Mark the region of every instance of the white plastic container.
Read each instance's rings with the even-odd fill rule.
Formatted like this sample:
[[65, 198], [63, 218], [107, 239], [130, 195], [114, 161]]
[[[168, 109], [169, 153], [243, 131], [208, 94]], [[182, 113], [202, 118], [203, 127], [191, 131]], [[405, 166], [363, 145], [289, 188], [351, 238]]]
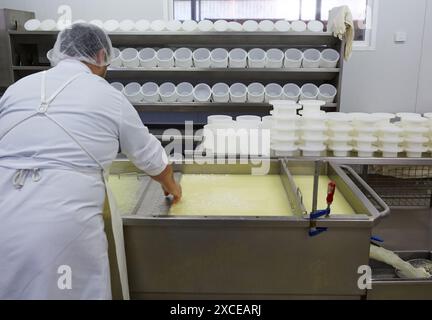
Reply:
[[143, 98], [144, 98], [143, 94], [141, 90], [141, 86], [139, 83], [133, 82], [125, 86], [123, 92], [127, 99], [132, 103], [137, 103], [142, 102]]
[[424, 147], [419, 147], [415, 148], [413, 147], [409, 147], [411, 148], [406, 148], [405, 151], [408, 158], [421, 158], [423, 154], [424, 153], [428, 151], [428, 148]]
[[382, 156], [385, 158], [397, 158], [400, 152], [403, 152], [403, 149], [399, 148], [381, 148]]
[[236, 49], [232, 49], [229, 53], [229, 67], [232, 68], [246, 68], [247, 64], [247, 61], [248, 53], [244, 50], [240, 48], [234, 48]]
[[423, 116], [423, 117], [428, 119], [432, 119], [432, 113], [425, 113]]
[[124, 85], [122, 83], [118, 82], [114, 82], [110, 84], [112, 87], [119, 91], [123, 93], [124, 89]]
[[165, 31], [166, 29], [166, 22], [163, 20], [153, 20], [150, 25], [150, 29], [154, 32], [158, 32]]
[[200, 49], [196, 49], [193, 53], [193, 57], [194, 65], [197, 68], [210, 68], [211, 64], [211, 51], [205, 48], [198, 48]]
[[307, 24], [303, 21], [295, 21], [291, 23], [291, 29], [296, 32], [305, 32], [307, 29]]
[[282, 148], [278, 146], [272, 146], [272, 150], [274, 151], [275, 157], [294, 157], [299, 155], [299, 151], [298, 147], [288, 148]]
[[166, 29], [171, 32], [177, 32], [181, 31], [182, 27], [182, 22], [178, 20], [171, 20], [166, 23]]
[[426, 135], [429, 131], [430, 130], [426, 127], [422, 127], [421, 126], [417, 127], [403, 128], [403, 133], [404, 137], [409, 138], [420, 138]]
[[300, 147], [300, 151], [301, 150], [304, 157], [318, 157], [322, 155], [326, 150], [326, 148], [325, 146], [321, 147], [309, 147], [304, 146]]
[[259, 83], [253, 83], [248, 86], [248, 90], [247, 101], [250, 103], [263, 103], [265, 98], [265, 88], [263, 84]]
[[294, 138], [288, 138], [280, 136], [275, 136], [270, 139], [272, 140], [271, 142], [272, 148], [279, 150], [284, 149], [291, 149], [289, 150], [296, 148], [296, 141], [298, 141]]
[[196, 21], [192, 20], [185, 20], [182, 25], [182, 30], [186, 32], [193, 32], [197, 30], [198, 28], [198, 23]]
[[162, 48], [158, 50], [156, 54], [157, 66], [161, 68], [173, 68], [175, 64], [174, 57], [174, 53], [171, 49], [167, 48]]
[[276, 128], [284, 128], [294, 130], [292, 131], [299, 130], [298, 121], [299, 121], [299, 117], [297, 115], [293, 115], [291, 116], [274, 116], [274, 123]]
[[265, 102], [267, 102], [267, 103], [271, 100], [281, 100], [283, 92], [283, 89], [279, 84], [273, 83], [269, 84], [265, 87]]
[[421, 117], [421, 114], [416, 113], [412, 113], [402, 112], [401, 113], [397, 113], [396, 115], [397, 117], [402, 119], [403, 120], [407, 118], [411, 118], [415, 117], [413, 118]]
[[304, 68], [319, 68], [321, 59], [321, 52], [316, 49], [308, 49], [303, 52], [303, 60], [302, 64]]
[[333, 103], [335, 99], [337, 94], [337, 90], [335, 86], [328, 84], [324, 84], [319, 87], [319, 92], [318, 99], [326, 102], [327, 103]]
[[159, 89], [158, 85], [156, 83], [152, 82], [147, 82], [142, 86], [141, 91], [143, 95], [143, 101], [149, 103], [154, 103], [159, 101], [160, 100]]
[[325, 105], [325, 102], [320, 100], [300, 100], [299, 103], [303, 108], [302, 113], [303, 117], [304, 116], [312, 114], [320, 114], [321, 112], [321, 107]]
[[424, 147], [429, 141], [429, 139], [425, 137], [419, 137], [417, 138], [406, 138], [404, 139], [404, 143], [405, 147], [412, 149], [419, 149]]
[[319, 92], [319, 88], [315, 85], [311, 83], [307, 83], [301, 87], [301, 94], [300, 99], [303, 100], [315, 100], [318, 98]]
[[299, 140], [299, 135], [298, 130], [288, 127], [278, 127], [275, 125], [271, 131], [271, 136], [283, 136], [287, 138], [291, 138], [294, 139]]
[[303, 53], [302, 51], [298, 49], [293, 48], [285, 51], [285, 55], [284, 66], [286, 68], [300, 68], [302, 65], [303, 57]]
[[398, 137], [402, 134], [403, 130], [399, 127], [395, 125], [391, 124], [385, 124], [387, 125], [383, 125], [379, 126], [378, 132], [379, 136], [385, 139], [390, 138]]
[[228, 21], [228, 31], [236, 32], [240, 32], [243, 31], [243, 27], [242, 24], [239, 23], [234, 21], [230, 21], [229, 23]]
[[288, 21], [284, 20], [280, 20], [275, 23], [275, 30], [281, 32], [289, 32], [291, 29], [291, 23]]
[[51, 19], [46, 19], [41, 22], [40, 27], [39, 25], [40, 30], [45, 31], [53, 31], [57, 29], [57, 22], [55, 20]]
[[368, 114], [363, 116], [359, 114], [360, 115], [354, 116], [353, 117], [353, 124], [358, 128], [363, 128], [375, 126], [380, 120], [379, 118], [375, 117], [371, 114]]
[[425, 118], [421, 117], [405, 117], [407, 118], [402, 118], [400, 123], [402, 127], [409, 128], [417, 127], [422, 126], [426, 126], [429, 122], [429, 120]]
[[[331, 125], [329, 126], [329, 130], [328, 132], [330, 137], [337, 137], [347, 139], [352, 139], [352, 134], [353, 130], [352, 126], [348, 125]], [[376, 138], [373, 139], [377, 140]]]
[[184, 68], [191, 68], [193, 65], [192, 51], [188, 48], [178, 48], [174, 53], [175, 66], [177, 67]]
[[231, 123], [233, 122], [233, 118], [231, 116], [223, 115], [212, 115], [207, 117], [207, 123], [210, 124], [227, 123]]
[[399, 147], [403, 141], [403, 139], [399, 137], [394, 137], [392, 138], [380, 138], [379, 141], [380, 144], [383, 149], [395, 149], [399, 148]]
[[214, 30], [214, 23], [212, 21], [208, 20], [203, 20], [198, 23], [198, 30], [202, 32], [209, 32], [213, 30]]
[[152, 48], [144, 48], [139, 51], [139, 55], [138, 55], [140, 66], [146, 68], [153, 68], [157, 66], [156, 51]]
[[275, 126], [275, 121], [273, 116], [266, 116], [262, 118], [261, 129], [264, 130], [270, 130], [274, 128]]
[[244, 84], [240, 83], [234, 83], [230, 88], [229, 93], [230, 91], [230, 96], [231, 102], [236, 103], [242, 103], [246, 102], [247, 98], [247, 88]]
[[213, 68], [227, 68], [228, 66], [228, 58], [229, 54], [227, 50], [222, 48], [217, 48], [211, 51], [211, 55], [210, 57], [211, 63], [210, 67]]
[[355, 148], [355, 149], [357, 152], [358, 157], [365, 158], [369, 158], [374, 157], [374, 153], [378, 151], [378, 148], [374, 147], [366, 148], [357, 147], [359, 148]]
[[299, 99], [301, 94], [301, 90], [299, 86], [295, 84], [291, 83], [287, 84], [283, 87], [283, 97], [284, 99], [293, 101], [297, 102]]
[[119, 30], [122, 32], [130, 32], [135, 30], [135, 22], [131, 20], [127, 19], [126, 20], [122, 20], [119, 24]]
[[116, 20], [111, 19], [104, 22], [104, 29], [107, 33], [111, 33], [119, 31], [120, 25], [118, 21]]
[[323, 68], [336, 68], [340, 59], [340, 55], [336, 50], [332, 49], [326, 49], [321, 52], [320, 67]]
[[323, 32], [324, 28], [324, 24], [320, 21], [314, 20], [310, 21], [309, 21], [307, 25], [307, 30], [311, 32]]
[[217, 20], [214, 24], [214, 29], [218, 32], [224, 32], [228, 31], [228, 26], [229, 26], [227, 21], [225, 20]]
[[172, 83], [168, 82], [164, 82], [166, 83], [161, 84], [159, 88], [159, 92], [160, 96], [162, 102], [171, 103], [175, 102], [177, 101], [177, 97], [176, 86]]
[[267, 56], [266, 52], [262, 49], [258, 48], [254, 48], [248, 52], [248, 64], [249, 68], [264, 68], [266, 64], [266, 60]]
[[348, 157], [353, 149], [352, 147], [348, 146], [331, 146], [329, 149], [332, 151], [334, 156], [337, 157]]
[[391, 121], [396, 118], [396, 115], [391, 113], [374, 113], [371, 115], [379, 119], [378, 123], [377, 124], [381, 126], [385, 126], [386, 125], [391, 124]]
[[123, 66], [123, 63], [121, 57], [121, 51], [117, 48], [113, 48], [113, 56], [111, 62], [111, 67], [115, 68], [119, 68]]
[[210, 102], [210, 100], [212, 96], [212, 91], [210, 87], [207, 84], [201, 83], [196, 86], [195, 86], [193, 94], [194, 96], [194, 100], [197, 102], [203, 103]]
[[330, 145], [334, 148], [349, 148], [347, 147], [353, 148], [349, 145], [353, 143], [351, 142], [353, 141], [351, 137], [345, 138], [347, 137], [342, 137], [334, 136], [329, 138]]
[[329, 125], [343, 126], [347, 126], [352, 127], [352, 118], [350, 114], [341, 112], [332, 112], [327, 114], [327, 121]]
[[302, 123], [302, 127], [303, 126], [305, 130], [314, 130], [311, 128], [318, 128], [323, 127], [323, 131], [326, 131], [326, 115], [320, 114], [306, 114], [308, 115], [303, 115], [301, 119]]
[[259, 23], [258, 27], [259, 31], [264, 32], [269, 32], [274, 31], [275, 26], [273, 22], [269, 20], [263, 20]]
[[256, 32], [258, 29], [258, 23], [254, 20], [248, 20], [243, 23], [243, 30], [247, 32]]
[[188, 103], [193, 102], [193, 92], [194, 88], [192, 84], [187, 82], [183, 82], [179, 84], [178, 84], [176, 88], [177, 98], [178, 96], [177, 101], [179, 102]]
[[377, 143], [378, 139], [375, 137], [361, 138], [363, 137], [355, 137], [354, 139], [356, 147], [359, 149], [365, 150], [366, 149], [370, 149]]
[[283, 51], [279, 49], [273, 48], [274, 49], [269, 49], [267, 52], [267, 58], [266, 67], [269, 68], [281, 68], [283, 67], [284, 57], [284, 53]]
[[354, 133], [355, 137], [362, 138], [372, 138], [376, 136], [377, 132], [377, 128], [374, 126], [354, 126]]
[[140, 63], [138, 56], [138, 51], [134, 48], [127, 48], [122, 51], [120, 57], [123, 66], [129, 68], [135, 68], [139, 67]]
[[136, 30], [140, 32], [145, 32], [149, 30], [150, 28], [150, 22], [148, 20], [142, 19], [137, 21], [136, 20], [135, 26]]
[[41, 24], [40, 20], [36, 19], [30, 19], [25, 22], [24, 27], [26, 31], [35, 31], [40, 30]]
[[225, 103], [229, 102], [230, 98], [230, 87], [225, 83], [217, 83], [212, 87], [213, 97], [213, 101], [219, 103]]

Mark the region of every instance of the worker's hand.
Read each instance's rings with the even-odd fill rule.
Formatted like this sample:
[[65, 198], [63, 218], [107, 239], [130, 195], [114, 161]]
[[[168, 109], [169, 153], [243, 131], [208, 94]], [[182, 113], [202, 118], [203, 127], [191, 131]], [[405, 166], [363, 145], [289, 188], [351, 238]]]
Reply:
[[164, 190], [164, 195], [167, 197], [171, 195], [173, 196], [173, 202], [171, 203], [175, 204], [179, 202], [181, 200], [182, 196], [182, 191], [181, 187], [178, 183], [174, 181], [174, 183], [171, 183], [167, 186], [162, 186], [163, 192]]

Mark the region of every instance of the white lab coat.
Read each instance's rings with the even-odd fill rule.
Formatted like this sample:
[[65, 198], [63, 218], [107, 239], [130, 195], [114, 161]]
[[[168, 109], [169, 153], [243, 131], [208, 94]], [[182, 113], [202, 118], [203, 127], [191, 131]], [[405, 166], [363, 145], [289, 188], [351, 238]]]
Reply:
[[[43, 116], [35, 116], [17, 126], [0, 140], [0, 299], [111, 299], [111, 294], [107, 245], [102, 216], [105, 193], [104, 183], [98, 164], [93, 160], [56, 125]], [[46, 73], [47, 84], [46, 91], [49, 95], [77, 73], [84, 73], [61, 92], [49, 108], [49, 115], [62, 124], [107, 169], [116, 157], [119, 147], [137, 167], [152, 176], [160, 174], [166, 167], [167, 161], [165, 153], [159, 142], [142, 123], [136, 111], [120, 92], [110, 86], [104, 79], [92, 74], [89, 68], [80, 62], [66, 59]], [[20, 80], [9, 88], [0, 101], [0, 138], [4, 135], [10, 126], [39, 109], [41, 98], [41, 72]], [[24, 181], [22, 188], [17, 189], [13, 181], [18, 171], [39, 169], [37, 177], [30, 173]]]

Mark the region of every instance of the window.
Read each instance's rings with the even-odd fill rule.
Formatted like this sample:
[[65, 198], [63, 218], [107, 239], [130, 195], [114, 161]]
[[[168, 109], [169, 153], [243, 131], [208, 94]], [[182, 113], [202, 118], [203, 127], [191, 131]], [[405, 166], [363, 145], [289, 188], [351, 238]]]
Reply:
[[204, 19], [215, 20], [221, 19], [242, 21], [248, 19], [261, 20], [268, 19], [273, 20], [284, 19], [292, 21], [297, 20], [316, 20], [327, 21], [329, 12], [331, 8], [342, 5], [348, 5], [352, 11], [355, 22], [356, 34], [356, 46], [369, 47], [373, 47], [373, 35], [371, 32], [375, 18], [371, 15], [377, 11], [374, 6], [378, 0], [173, 0], [174, 19], [183, 20], [195, 20], [199, 21]]

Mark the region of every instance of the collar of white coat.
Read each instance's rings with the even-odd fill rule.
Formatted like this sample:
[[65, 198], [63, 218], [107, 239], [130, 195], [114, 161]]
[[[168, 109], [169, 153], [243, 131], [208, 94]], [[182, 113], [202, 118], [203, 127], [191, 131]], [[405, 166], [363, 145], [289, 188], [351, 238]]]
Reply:
[[56, 67], [59, 68], [66, 68], [73, 69], [79, 71], [81, 71], [87, 73], [92, 73], [92, 72], [88, 66], [81, 62], [77, 60], [71, 59], [67, 59], [59, 62]]

